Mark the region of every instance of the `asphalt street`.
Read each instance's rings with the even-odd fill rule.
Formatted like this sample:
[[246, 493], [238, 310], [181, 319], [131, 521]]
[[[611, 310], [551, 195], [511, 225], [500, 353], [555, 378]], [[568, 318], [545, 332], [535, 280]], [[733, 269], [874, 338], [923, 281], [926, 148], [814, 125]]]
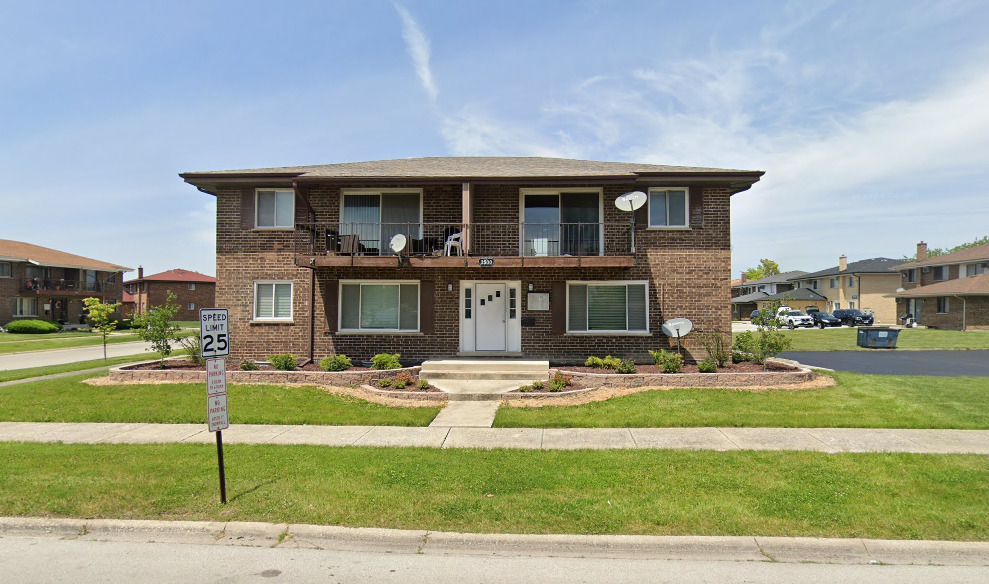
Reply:
[[874, 349], [866, 351], [785, 351], [780, 357], [797, 361], [808, 366], [867, 374], [929, 376], [968, 377], [989, 376], [989, 350], [935, 350], [913, 351], [893, 349]]
[[[103, 344], [89, 346], [14, 353], [0, 355], [0, 371], [50, 366], [92, 360], [103, 359]], [[106, 346], [107, 357], [137, 355], [148, 352], [151, 344], [141, 341], [110, 344]], [[150, 360], [155, 354], [148, 353]]]

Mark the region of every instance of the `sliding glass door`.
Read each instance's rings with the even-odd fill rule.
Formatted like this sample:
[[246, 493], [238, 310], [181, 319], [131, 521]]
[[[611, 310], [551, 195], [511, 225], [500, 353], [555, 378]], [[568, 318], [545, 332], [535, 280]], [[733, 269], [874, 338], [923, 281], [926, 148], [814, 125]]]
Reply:
[[524, 223], [522, 249], [523, 256], [575, 256], [600, 255], [601, 246], [600, 237], [600, 195], [596, 192], [568, 192], [548, 193], [524, 193], [522, 219]]

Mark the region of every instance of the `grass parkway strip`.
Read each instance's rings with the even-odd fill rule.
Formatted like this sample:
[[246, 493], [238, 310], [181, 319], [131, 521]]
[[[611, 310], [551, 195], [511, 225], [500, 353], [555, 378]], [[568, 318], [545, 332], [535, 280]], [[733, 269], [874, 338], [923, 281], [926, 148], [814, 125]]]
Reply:
[[183, 520], [229, 520], [494, 533], [557, 533], [683, 535], [742, 535], [974, 540], [989, 539], [989, 461], [984, 456], [881, 454], [829, 454], [798, 452], [622, 451], [453, 451], [433, 449], [353, 448], [229, 445], [226, 454], [229, 505], [218, 502], [215, 449], [210, 445], [80, 445], [0, 443], [0, 515]]

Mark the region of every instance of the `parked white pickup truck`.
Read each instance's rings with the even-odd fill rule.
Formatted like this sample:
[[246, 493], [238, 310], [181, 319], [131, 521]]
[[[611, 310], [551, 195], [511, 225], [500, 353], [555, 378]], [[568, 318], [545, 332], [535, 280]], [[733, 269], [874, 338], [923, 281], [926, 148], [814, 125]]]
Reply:
[[813, 318], [801, 311], [793, 309], [788, 306], [781, 306], [777, 311], [777, 316], [780, 321], [790, 329], [794, 329], [798, 327], [814, 328], [814, 323]]

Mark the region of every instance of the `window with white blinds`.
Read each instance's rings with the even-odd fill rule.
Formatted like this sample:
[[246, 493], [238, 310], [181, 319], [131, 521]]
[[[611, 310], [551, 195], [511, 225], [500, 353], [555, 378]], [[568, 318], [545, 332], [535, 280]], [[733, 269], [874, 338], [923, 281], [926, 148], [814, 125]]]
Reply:
[[292, 281], [257, 281], [255, 287], [254, 320], [290, 320], [292, 316]]
[[419, 282], [398, 281], [394, 282], [341, 282], [340, 305], [340, 330], [390, 332], [414, 332], [419, 330]]
[[568, 284], [568, 332], [628, 333], [648, 332], [647, 286], [645, 282], [573, 282]]
[[262, 190], [258, 189], [256, 193], [255, 227], [262, 229], [287, 229], [294, 228], [294, 190]]

